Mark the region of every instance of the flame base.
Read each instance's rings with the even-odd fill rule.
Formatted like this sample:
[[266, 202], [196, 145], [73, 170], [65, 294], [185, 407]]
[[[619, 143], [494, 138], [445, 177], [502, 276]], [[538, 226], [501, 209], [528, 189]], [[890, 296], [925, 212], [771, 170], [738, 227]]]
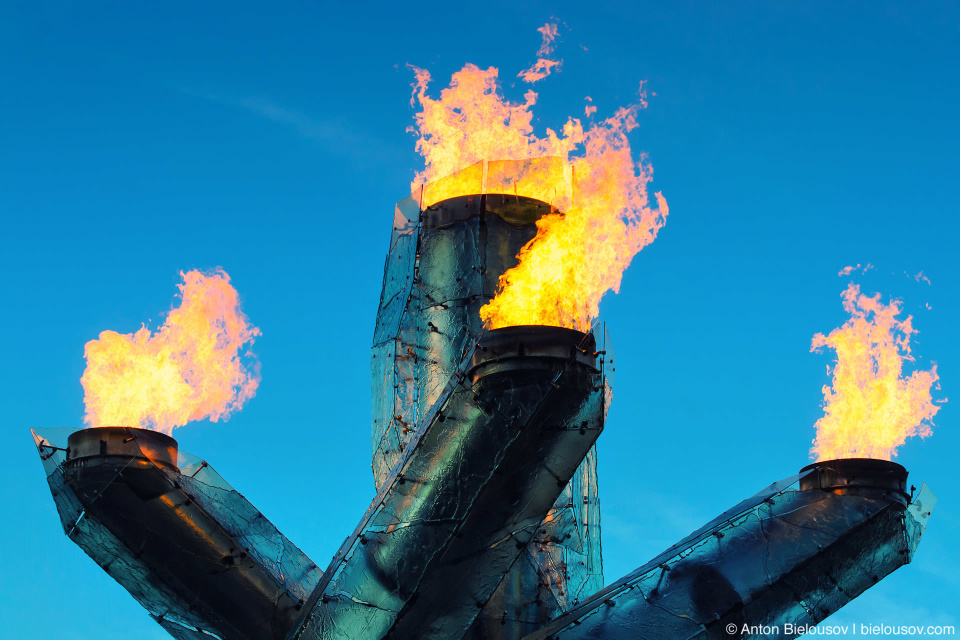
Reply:
[[800, 490], [820, 490], [839, 495], [856, 495], [870, 497], [881, 497], [897, 501], [905, 505], [910, 501], [906, 489], [908, 472], [904, 467], [891, 461], [868, 458], [843, 458], [834, 460], [820, 461], [803, 467], [800, 471]]

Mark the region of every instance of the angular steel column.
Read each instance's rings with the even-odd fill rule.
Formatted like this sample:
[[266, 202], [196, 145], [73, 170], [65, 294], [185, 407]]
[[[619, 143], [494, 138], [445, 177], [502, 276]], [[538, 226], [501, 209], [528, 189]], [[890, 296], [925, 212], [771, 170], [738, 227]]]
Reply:
[[178, 451], [175, 439], [154, 431], [123, 427], [79, 429], [65, 438], [64, 430], [34, 430], [34, 437], [45, 466], [49, 483], [66, 534], [132, 595], [176, 639], [282, 640], [288, 634], [305, 600], [319, 580], [320, 570], [205, 462]]
[[530, 540], [602, 430], [604, 392], [601, 375], [595, 366], [596, 350], [592, 335], [555, 327], [512, 327], [488, 332], [465, 360], [405, 449], [404, 454], [353, 535], [344, 544], [306, 607], [308, 612], [294, 637], [300, 640], [460, 638]]
[[[501, 274], [517, 264], [518, 251], [536, 235], [536, 222], [541, 216], [558, 213], [551, 205], [534, 199], [482, 191], [482, 175], [517, 176], [529, 169], [526, 161], [480, 163], [426, 188], [445, 193], [444, 182], [475, 183], [478, 195], [450, 198], [421, 210], [419, 193], [397, 204], [372, 352], [373, 438], [373, 468], [378, 490], [406, 448], [470, 345], [476, 342], [482, 330], [478, 310], [495, 295]], [[488, 640], [518, 638], [602, 587], [596, 449], [592, 447], [527, 547], [481, 613], [467, 638]], [[544, 157], [536, 162], [547, 164], [558, 160]]]
[[910, 501], [905, 492], [907, 471], [893, 462], [851, 459], [817, 463], [804, 468], [799, 475], [776, 483], [734, 507], [632, 573], [608, 587], [539, 630], [527, 636], [527, 640], [632, 639], [755, 638], [746, 626], [777, 627], [781, 634], [761, 636], [792, 638], [786, 626], [815, 625], [897, 568], [911, 561], [936, 499], [925, 487]]

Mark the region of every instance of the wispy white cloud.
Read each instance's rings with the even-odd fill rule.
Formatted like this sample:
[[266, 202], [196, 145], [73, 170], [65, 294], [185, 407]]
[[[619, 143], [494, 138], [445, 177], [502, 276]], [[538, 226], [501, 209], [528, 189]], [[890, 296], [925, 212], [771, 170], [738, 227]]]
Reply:
[[301, 137], [318, 143], [331, 153], [347, 157], [363, 164], [376, 163], [385, 156], [402, 155], [404, 151], [368, 133], [354, 123], [348, 122], [344, 117], [330, 118], [318, 118], [298, 110], [280, 104], [270, 99], [261, 97], [231, 97], [208, 92], [199, 92], [187, 91], [211, 101], [241, 109], [274, 123], [288, 128]]
[[289, 126], [302, 136], [322, 143], [326, 145], [333, 145], [349, 150], [369, 146], [370, 140], [364, 136], [358, 134], [353, 128], [335, 120], [318, 120], [299, 111], [282, 106], [264, 98], [241, 98], [230, 101], [235, 105], [276, 123]]

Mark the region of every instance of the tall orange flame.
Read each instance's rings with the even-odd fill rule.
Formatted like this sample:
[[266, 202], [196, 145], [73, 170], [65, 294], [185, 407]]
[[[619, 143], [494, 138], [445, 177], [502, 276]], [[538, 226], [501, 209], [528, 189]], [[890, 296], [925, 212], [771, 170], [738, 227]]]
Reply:
[[[522, 103], [512, 103], [500, 96], [497, 68], [482, 69], [469, 63], [453, 75], [450, 86], [442, 90], [437, 100], [426, 94], [431, 78], [427, 71], [415, 67], [414, 99], [422, 109], [415, 117], [416, 149], [425, 158], [425, 169], [415, 176], [414, 191], [423, 186], [422, 207], [450, 197], [479, 193], [505, 193], [541, 199], [564, 211], [540, 218], [537, 235], [520, 253], [520, 264], [502, 276], [497, 296], [481, 310], [481, 317], [490, 328], [528, 324], [540, 324], [586, 329], [599, 314], [599, 301], [606, 291], [618, 292], [623, 272], [637, 253], [655, 239], [668, 214], [667, 202], [658, 191], [655, 195], [657, 206], [651, 208], [646, 187], [652, 178], [652, 168], [642, 155], [638, 162], [633, 159], [627, 133], [637, 127], [636, 114], [647, 105], [642, 86], [638, 103], [617, 110], [614, 115], [585, 130], [579, 119], [569, 117], [560, 134], [548, 128], [545, 137], [535, 136], [531, 122], [538, 94], [528, 90]], [[529, 160], [546, 156], [557, 157], [559, 162], [528, 162], [522, 174], [505, 179], [486, 170], [481, 177], [470, 171], [457, 171], [490, 160]], [[544, 47], [548, 46], [556, 32], [544, 32]]]
[[215, 422], [228, 417], [254, 395], [259, 383], [259, 365], [254, 361], [250, 367], [242, 360], [252, 358], [251, 352], [240, 353], [260, 333], [240, 310], [238, 293], [230, 284], [230, 278], [221, 268], [207, 275], [195, 270], [180, 274], [184, 282], [178, 285], [182, 300], [181, 305], [171, 310], [163, 326], [154, 334], [144, 326], [134, 334], [121, 334], [107, 330], [85, 345], [86, 368], [81, 379], [85, 394], [86, 413], [83, 421], [90, 426], [122, 425], [149, 428], [170, 434], [174, 428], [205, 417]]
[[913, 333], [912, 316], [898, 321], [901, 310], [898, 300], [883, 305], [879, 293], [871, 297], [861, 294], [858, 286], [852, 282], [842, 294], [844, 308], [851, 316], [850, 320], [826, 336], [819, 333], [813, 336], [811, 351], [819, 351], [826, 347], [836, 351], [837, 357], [833, 370], [833, 386], [823, 386], [825, 415], [816, 422], [817, 435], [810, 455], [818, 460], [857, 457], [864, 457], [891, 460], [908, 436], [925, 437], [931, 435], [932, 419], [939, 409], [932, 401], [931, 389], [939, 380], [935, 365], [928, 371], [919, 370], [903, 377], [903, 360], [911, 360], [910, 338]]

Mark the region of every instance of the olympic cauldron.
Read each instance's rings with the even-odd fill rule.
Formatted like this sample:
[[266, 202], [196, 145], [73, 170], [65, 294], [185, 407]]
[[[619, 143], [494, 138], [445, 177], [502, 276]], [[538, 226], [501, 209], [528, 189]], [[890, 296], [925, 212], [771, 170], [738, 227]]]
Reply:
[[139, 428], [101, 427], [72, 431], [35, 429], [34, 438], [66, 534], [134, 596], [173, 637], [194, 640], [446, 639], [727, 638], [726, 624], [816, 624], [912, 557], [935, 501], [926, 488], [908, 495], [905, 468], [884, 461], [842, 460], [814, 464], [746, 499], [626, 577], [603, 589], [595, 444], [604, 426], [612, 380], [613, 356], [606, 333], [530, 325], [484, 331], [478, 309], [495, 295], [500, 275], [516, 264], [520, 248], [535, 236], [537, 219], [557, 210], [546, 201], [483, 190], [471, 195], [451, 197], [423, 207], [423, 192], [397, 203], [372, 349], [372, 464], [376, 494], [366, 513], [323, 572], [205, 462], [179, 450], [173, 438]]

